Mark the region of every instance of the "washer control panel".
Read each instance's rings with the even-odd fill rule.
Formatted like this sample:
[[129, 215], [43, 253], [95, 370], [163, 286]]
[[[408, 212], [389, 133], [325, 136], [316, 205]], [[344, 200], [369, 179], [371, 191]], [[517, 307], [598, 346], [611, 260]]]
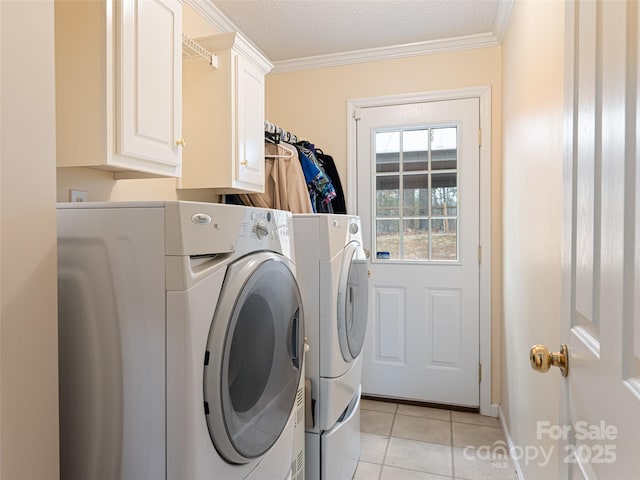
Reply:
[[252, 229], [251, 233], [255, 235], [259, 239], [269, 236], [273, 236], [273, 231], [274, 229], [272, 219], [273, 221], [273, 216], [271, 211], [252, 211], [251, 214]]

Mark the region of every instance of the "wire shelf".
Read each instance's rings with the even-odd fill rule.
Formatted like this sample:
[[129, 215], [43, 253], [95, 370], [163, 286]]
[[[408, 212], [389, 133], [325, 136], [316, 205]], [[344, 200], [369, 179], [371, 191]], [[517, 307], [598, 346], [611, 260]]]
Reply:
[[189, 58], [199, 57], [203, 58], [214, 68], [218, 68], [218, 59], [216, 55], [210, 52], [203, 47], [194, 40], [187, 36], [188, 35], [182, 34], [182, 48], [183, 56]]

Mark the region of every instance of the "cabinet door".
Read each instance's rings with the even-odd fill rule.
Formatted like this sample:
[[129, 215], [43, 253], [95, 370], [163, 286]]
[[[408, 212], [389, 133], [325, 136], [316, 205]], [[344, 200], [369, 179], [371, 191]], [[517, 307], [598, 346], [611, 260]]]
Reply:
[[119, 154], [142, 159], [168, 166], [181, 167], [181, 146], [177, 143], [181, 138], [182, 61], [181, 56], [182, 28], [182, 7], [178, 0], [122, 0], [120, 11], [119, 51], [120, 69], [118, 77], [118, 122], [117, 149]]
[[237, 129], [235, 162], [236, 182], [243, 184], [250, 184], [264, 186], [264, 103], [264, 73], [243, 57], [236, 55], [235, 60], [237, 85], [236, 106], [236, 115]]

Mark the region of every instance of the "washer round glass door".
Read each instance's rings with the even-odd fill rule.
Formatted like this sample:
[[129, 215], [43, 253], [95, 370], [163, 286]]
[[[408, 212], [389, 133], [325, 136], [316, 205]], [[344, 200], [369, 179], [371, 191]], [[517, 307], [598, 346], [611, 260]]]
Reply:
[[297, 283], [284, 257], [268, 252], [260, 252], [243, 258], [228, 267], [219, 302], [214, 315], [205, 353], [204, 388], [205, 415], [210, 435], [218, 452], [230, 463], [246, 463], [264, 454], [275, 444], [286, 425], [294, 405], [301, 372], [304, 339], [301, 299]]
[[345, 248], [343, 252], [343, 258], [338, 287], [338, 303], [337, 307], [339, 338], [342, 355], [345, 361], [349, 362], [357, 358], [361, 352], [364, 342], [368, 318], [368, 304], [369, 276], [367, 261], [363, 250], [359, 242], [351, 241]]

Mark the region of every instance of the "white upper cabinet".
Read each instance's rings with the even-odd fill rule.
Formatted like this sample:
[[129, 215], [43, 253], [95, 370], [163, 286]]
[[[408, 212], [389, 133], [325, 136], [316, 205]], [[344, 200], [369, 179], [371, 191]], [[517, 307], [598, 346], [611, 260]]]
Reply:
[[56, 39], [57, 161], [59, 167], [83, 166], [114, 170], [116, 178], [155, 176], [179, 177], [181, 173], [182, 138], [182, 4], [177, 0], [97, 0], [75, 1], [57, 0], [55, 4]]
[[219, 68], [215, 69], [199, 58], [185, 59], [183, 67], [183, 83], [184, 135], [187, 143], [183, 153], [183, 173], [179, 188], [208, 188], [223, 193], [264, 191], [264, 142], [265, 94], [264, 77], [272, 67], [270, 62], [237, 33], [226, 33], [195, 39], [201, 46], [217, 55]]
[[119, 126], [118, 132], [119, 150], [124, 155], [156, 161], [167, 165], [180, 166], [181, 152], [181, 126], [181, 100], [182, 90], [181, 53], [182, 31], [181, 4], [176, 0], [139, 0], [122, 2], [120, 38], [120, 66], [119, 87], [121, 94]]

